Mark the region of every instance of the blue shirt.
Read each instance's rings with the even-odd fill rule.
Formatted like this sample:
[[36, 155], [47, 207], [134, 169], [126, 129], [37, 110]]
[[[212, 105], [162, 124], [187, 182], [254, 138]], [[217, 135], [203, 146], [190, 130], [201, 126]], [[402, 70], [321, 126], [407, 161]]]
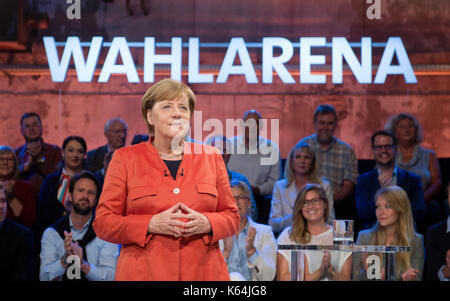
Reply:
[[[86, 277], [89, 281], [110, 281], [114, 280], [116, 266], [119, 253], [118, 245], [104, 241], [97, 237], [86, 245], [85, 250], [90, 269]], [[66, 272], [61, 264], [60, 260], [65, 254], [64, 245], [64, 241], [54, 228], [48, 227], [44, 233], [41, 242], [41, 250], [40, 257], [41, 261], [40, 270], [40, 281], [50, 281], [57, 277], [61, 276]], [[74, 227], [71, 217], [69, 217], [70, 228], [73, 235], [73, 240], [81, 240], [87, 232], [90, 220], [85, 224], [81, 230]]]
[[246, 241], [249, 225], [248, 221], [247, 224], [243, 230], [239, 234], [236, 239], [236, 235], [233, 235], [233, 246], [227, 261], [227, 265], [229, 273], [236, 272], [240, 273], [247, 282], [252, 280], [251, 266], [248, 264], [254, 265], [258, 255], [256, 250], [250, 257], [247, 257], [246, 250]]
[[[398, 167], [396, 164], [392, 175], [392, 185], [397, 185], [397, 181]], [[379, 176], [380, 175], [381, 171], [377, 166], [377, 171]]]

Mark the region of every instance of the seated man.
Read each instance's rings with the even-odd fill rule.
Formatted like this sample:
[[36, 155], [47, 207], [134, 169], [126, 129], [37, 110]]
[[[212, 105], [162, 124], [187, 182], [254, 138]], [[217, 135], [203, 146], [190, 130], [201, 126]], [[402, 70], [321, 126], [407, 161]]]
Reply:
[[251, 185], [251, 189], [258, 208], [258, 223], [267, 224], [269, 218], [273, 187], [276, 181], [279, 180], [281, 169], [281, 156], [278, 146], [273, 142], [260, 136], [260, 124], [262, 117], [260, 113], [254, 110], [251, 110], [244, 113], [242, 118], [244, 122], [244, 135], [236, 137], [232, 140], [233, 148], [228, 165], [228, 169], [241, 173], [247, 177]]
[[395, 137], [392, 133], [385, 131], [376, 131], [371, 138], [372, 147], [376, 165], [376, 168], [359, 176], [357, 180], [356, 191], [356, 207], [358, 216], [363, 225], [363, 229], [368, 229], [372, 227], [376, 221], [374, 195], [381, 187], [396, 185], [402, 187], [406, 192], [410, 200], [412, 211], [416, 226], [417, 232], [423, 234], [423, 227], [425, 212], [424, 191], [423, 193], [420, 177], [415, 174], [399, 168], [396, 164], [397, 141]]
[[42, 184], [46, 176], [58, 170], [62, 159], [61, 149], [57, 146], [44, 142], [42, 135], [43, 131], [40, 116], [36, 113], [32, 112], [23, 114], [20, 122], [22, 135], [25, 139], [26, 143], [15, 150], [17, 157], [19, 166], [20, 178], [30, 181], [33, 186], [34, 194], [38, 195]]
[[0, 184], [0, 267], [0, 280], [33, 280], [34, 263], [33, 256], [33, 234], [31, 230], [24, 226], [18, 224], [6, 217], [8, 207], [5, 187]]
[[93, 172], [100, 170], [104, 167], [104, 159], [105, 155], [109, 152], [125, 146], [127, 135], [127, 131], [128, 127], [126, 123], [122, 119], [118, 118], [113, 118], [106, 122], [104, 130], [104, 134], [107, 140], [107, 144], [96, 149], [91, 150], [87, 153], [86, 168]]
[[[70, 193], [71, 210], [69, 214], [61, 218], [44, 232], [41, 243], [41, 252], [40, 281], [59, 280], [71, 280], [74, 278], [78, 280], [102, 281], [110, 281], [114, 280], [116, 264], [119, 250], [117, 245], [104, 241], [97, 237], [93, 229], [92, 224], [94, 219], [93, 211], [97, 204], [98, 198], [100, 193], [100, 189], [97, 178], [91, 172], [87, 171], [74, 176], [70, 183], [69, 193]], [[79, 262], [78, 273], [77, 277], [77, 267], [72, 267]], [[74, 275], [70, 273], [74, 271]]]
[[[425, 237], [426, 255], [425, 279], [429, 281], [450, 281], [450, 214], [447, 219], [429, 228]], [[447, 186], [447, 192], [449, 207], [450, 205], [450, 180]]]

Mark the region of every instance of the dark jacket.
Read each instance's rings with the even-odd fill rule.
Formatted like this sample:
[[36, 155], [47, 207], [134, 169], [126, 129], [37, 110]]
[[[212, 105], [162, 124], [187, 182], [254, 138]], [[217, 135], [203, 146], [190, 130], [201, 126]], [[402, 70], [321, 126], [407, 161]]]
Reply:
[[0, 280], [33, 280], [34, 263], [33, 254], [33, 232], [28, 228], [16, 223], [6, 217], [0, 229]]
[[425, 279], [429, 281], [439, 281], [437, 274], [442, 265], [445, 265], [446, 261], [446, 253], [450, 248], [450, 233], [446, 233], [447, 227], [447, 220], [445, 220], [429, 228], [425, 237], [426, 253], [427, 254], [426, 258]]
[[107, 144], [96, 149], [90, 150], [87, 154], [86, 169], [87, 169], [95, 173], [96, 171], [101, 170], [104, 166], [103, 167], [104, 158], [108, 151], [108, 149]]
[[[356, 206], [357, 214], [363, 225], [363, 229], [371, 228], [376, 223], [375, 206], [374, 197], [376, 193], [380, 188], [377, 169], [374, 169], [359, 176], [357, 180], [356, 191]], [[423, 234], [424, 230], [423, 228], [424, 222], [425, 210], [424, 193], [422, 187], [420, 176], [402, 169], [398, 168], [397, 181], [397, 185], [405, 190], [411, 202], [412, 213], [419, 233]]]

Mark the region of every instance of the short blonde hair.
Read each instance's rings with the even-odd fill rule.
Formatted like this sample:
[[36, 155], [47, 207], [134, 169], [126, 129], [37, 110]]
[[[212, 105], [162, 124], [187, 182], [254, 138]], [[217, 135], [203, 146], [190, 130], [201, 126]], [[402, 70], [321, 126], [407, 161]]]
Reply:
[[299, 142], [291, 149], [289, 153], [285, 164], [284, 175], [286, 182], [286, 187], [291, 185], [295, 178], [295, 173], [293, 163], [295, 152], [298, 148], [301, 152], [305, 151], [312, 159], [312, 164], [311, 169], [309, 173], [309, 183], [315, 183], [322, 184], [318, 176], [318, 163], [316, 159], [316, 154], [309, 144], [303, 142]]
[[418, 144], [423, 141], [423, 131], [422, 127], [417, 119], [413, 115], [406, 113], [401, 113], [390, 117], [385, 126], [385, 129], [391, 132], [395, 135], [396, 133], [396, 129], [398, 125], [399, 122], [405, 119], [408, 119], [412, 121], [414, 125], [415, 129], [415, 144]]
[[142, 98], [141, 108], [143, 117], [147, 125], [150, 134], [154, 134], [154, 126], [149, 124], [147, 118], [147, 112], [152, 109], [155, 103], [166, 100], [174, 100], [178, 98], [184, 94], [188, 99], [191, 117], [195, 108], [196, 102], [196, 98], [193, 92], [187, 85], [181, 82], [171, 79], [163, 79], [149, 88]]

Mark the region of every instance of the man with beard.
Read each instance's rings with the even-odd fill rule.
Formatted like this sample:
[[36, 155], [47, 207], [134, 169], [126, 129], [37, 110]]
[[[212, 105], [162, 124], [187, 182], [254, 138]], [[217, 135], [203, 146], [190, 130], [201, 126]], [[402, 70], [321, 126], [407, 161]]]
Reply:
[[97, 237], [92, 227], [92, 222], [94, 219], [94, 210], [96, 206], [100, 192], [100, 187], [97, 178], [90, 171], [86, 171], [74, 176], [70, 183], [69, 194], [69, 200], [72, 204], [70, 214], [63, 217], [45, 231], [42, 238], [41, 245], [40, 281], [59, 280], [79, 280], [102, 281], [114, 281], [115, 271], [119, 250], [117, 245], [104, 241]]
[[329, 181], [333, 189], [333, 194], [335, 214], [337, 219], [355, 219], [355, 210], [353, 194], [356, 181], [358, 174], [357, 164], [358, 164], [355, 152], [349, 144], [335, 137], [334, 135], [338, 125], [338, 117], [335, 109], [332, 105], [326, 104], [318, 106], [315, 111], [313, 120], [314, 124], [315, 134], [304, 138], [300, 141], [308, 144], [316, 153], [318, 165], [319, 175]]
[[114, 118], [107, 121], [104, 128], [104, 134], [107, 140], [107, 144], [98, 148], [92, 150], [87, 153], [87, 157], [86, 164], [88, 170], [95, 172], [101, 170], [104, 166], [104, 159], [106, 154], [112, 151], [114, 151], [126, 145], [127, 131], [128, 127], [125, 121], [119, 118]]
[[399, 168], [396, 163], [397, 142], [395, 137], [391, 132], [385, 131], [376, 131], [371, 138], [372, 148], [375, 160], [376, 166], [373, 170], [360, 175], [357, 180], [356, 191], [356, 203], [357, 213], [359, 218], [363, 224], [363, 229], [367, 229], [373, 226], [376, 221], [374, 196], [379, 189], [383, 187], [395, 185], [399, 186], [405, 190], [411, 203], [413, 215], [418, 232], [423, 234], [423, 226], [425, 211], [424, 193], [422, 188], [420, 176]]
[[44, 142], [42, 135], [43, 131], [40, 116], [36, 113], [30, 112], [24, 114], [21, 118], [20, 124], [21, 126], [21, 132], [26, 141], [26, 143], [15, 150], [19, 164], [20, 177], [31, 182], [36, 195], [39, 193], [43, 181], [46, 176], [54, 172], [58, 169], [58, 165], [62, 159], [61, 150], [58, 146], [50, 144]]

